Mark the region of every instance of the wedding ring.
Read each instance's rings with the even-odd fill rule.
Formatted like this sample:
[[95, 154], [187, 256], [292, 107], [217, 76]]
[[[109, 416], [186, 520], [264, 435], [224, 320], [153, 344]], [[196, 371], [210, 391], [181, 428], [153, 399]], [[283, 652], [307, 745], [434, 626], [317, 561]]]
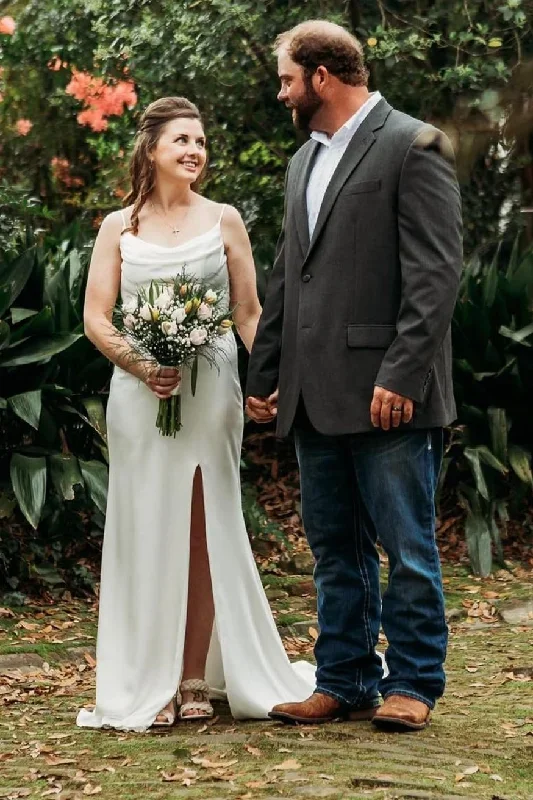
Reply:
[[393, 406], [392, 409], [393, 412], [400, 412], [402, 411], [402, 407], [400, 406]]

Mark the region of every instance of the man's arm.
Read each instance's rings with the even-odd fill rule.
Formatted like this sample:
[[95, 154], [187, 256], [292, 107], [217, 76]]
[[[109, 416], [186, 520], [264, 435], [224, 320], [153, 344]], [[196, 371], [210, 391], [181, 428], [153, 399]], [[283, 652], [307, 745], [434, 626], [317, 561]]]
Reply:
[[406, 153], [399, 184], [398, 212], [399, 245], [402, 280], [402, 297], [397, 323], [397, 336], [386, 353], [375, 382], [378, 386], [419, 403], [423, 401], [434, 359], [450, 325], [455, 304], [462, 265], [462, 232], [460, 195], [454, 168], [452, 147], [445, 135], [429, 126], [419, 134]]
[[[278, 384], [284, 310], [285, 266], [285, 248], [284, 241], [287, 203], [285, 199], [285, 208], [281, 231], [277, 244], [275, 261], [269, 280], [261, 316], [249, 360], [246, 390], [246, 395], [259, 398], [266, 398], [276, 391]], [[285, 193], [287, 190], [288, 169], [285, 184]]]

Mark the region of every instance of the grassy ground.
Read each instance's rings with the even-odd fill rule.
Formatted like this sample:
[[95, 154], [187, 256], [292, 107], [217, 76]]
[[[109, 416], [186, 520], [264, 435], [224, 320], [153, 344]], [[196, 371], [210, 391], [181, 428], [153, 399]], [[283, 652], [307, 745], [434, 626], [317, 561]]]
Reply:
[[[188, 723], [164, 732], [151, 732], [143, 735], [79, 730], [73, 724], [78, 707], [94, 700], [94, 661], [95, 611], [90, 605], [72, 602], [54, 606], [38, 605], [0, 611], [0, 798], [55, 797], [64, 800], [99, 795], [104, 799], [189, 797], [198, 800], [222, 798], [241, 800], [319, 797], [347, 800], [369, 798], [469, 798], [473, 800], [533, 800], [533, 621], [512, 627], [502, 621], [498, 610], [510, 601], [533, 598], [533, 583], [524, 572], [501, 573], [488, 581], [476, 581], [461, 567], [444, 571], [451, 626], [447, 694], [439, 705], [431, 726], [421, 734], [381, 734], [368, 723], [341, 723], [318, 727], [289, 728], [270, 722], [234, 723], [223, 703], [217, 706], [217, 718], [212, 724]], [[264, 580], [290, 657], [310, 657], [316, 629], [314, 597], [309, 594], [310, 577], [269, 577]]]

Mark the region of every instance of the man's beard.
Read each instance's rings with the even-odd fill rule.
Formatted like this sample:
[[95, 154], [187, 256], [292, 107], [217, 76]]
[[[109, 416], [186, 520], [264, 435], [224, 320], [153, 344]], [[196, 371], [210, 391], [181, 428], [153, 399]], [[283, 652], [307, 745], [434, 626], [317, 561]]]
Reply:
[[311, 120], [322, 105], [322, 101], [319, 96], [314, 90], [310, 81], [305, 80], [305, 94], [295, 103], [290, 106], [293, 112], [293, 121], [298, 130], [309, 131]]

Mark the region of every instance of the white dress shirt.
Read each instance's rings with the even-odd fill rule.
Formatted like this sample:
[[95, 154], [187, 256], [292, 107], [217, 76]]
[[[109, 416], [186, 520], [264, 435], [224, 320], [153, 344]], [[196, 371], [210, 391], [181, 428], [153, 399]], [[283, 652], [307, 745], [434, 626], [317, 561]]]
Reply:
[[354, 115], [330, 138], [325, 132], [312, 131], [311, 137], [322, 145], [316, 157], [309, 179], [306, 192], [306, 197], [308, 216], [309, 236], [312, 237], [324, 195], [332, 177], [353, 136], [364, 120], [382, 98], [380, 92], [376, 90]]

